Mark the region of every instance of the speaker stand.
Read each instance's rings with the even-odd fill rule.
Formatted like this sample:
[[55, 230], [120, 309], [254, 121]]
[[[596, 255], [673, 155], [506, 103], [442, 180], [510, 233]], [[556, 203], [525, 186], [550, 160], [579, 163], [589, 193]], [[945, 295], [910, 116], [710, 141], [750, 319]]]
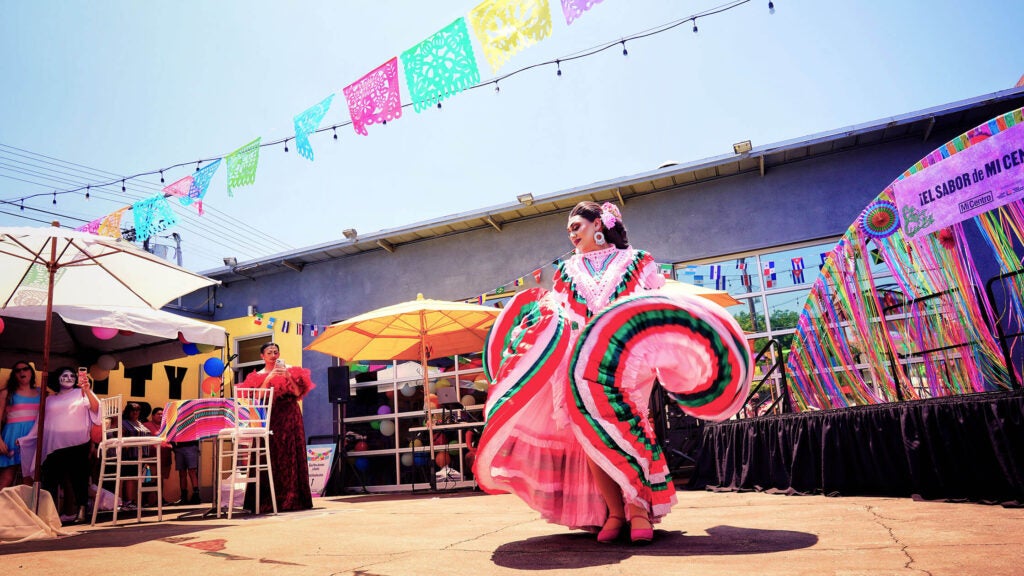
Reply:
[[365, 482], [361, 474], [347, 458], [347, 441], [345, 425], [346, 407], [346, 402], [335, 402], [335, 423], [336, 457], [332, 467], [332, 483], [336, 489], [335, 494], [344, 494], [349, 472], [355, 476], [359, 483], [363, 494], [369, 493], [366, 487]]

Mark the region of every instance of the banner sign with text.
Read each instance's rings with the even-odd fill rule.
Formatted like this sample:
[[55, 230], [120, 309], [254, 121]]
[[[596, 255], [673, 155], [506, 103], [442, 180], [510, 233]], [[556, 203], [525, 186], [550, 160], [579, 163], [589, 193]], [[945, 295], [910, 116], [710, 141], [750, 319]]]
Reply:
[[1016, 124], [914, 174], [893, 183], [893, 197], [899, 209], [900, 219], [904, 234], [911, 239], [931, 233], [1024, 197], [1024, 124]]
[[332, 467], [336, 446], [333, 444], [311, 444], [306, 447], [309, 476], [310, 489], [313, 496], [318, 497], [322, 496], [328, 481]]

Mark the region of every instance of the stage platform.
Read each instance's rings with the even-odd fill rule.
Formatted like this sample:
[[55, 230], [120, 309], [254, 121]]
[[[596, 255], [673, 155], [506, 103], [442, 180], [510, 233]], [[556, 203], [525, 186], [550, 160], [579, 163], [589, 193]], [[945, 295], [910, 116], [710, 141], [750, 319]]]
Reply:
[[822, 494], [830, 496], [888, 496], [1015, 505], [1024, 505], [1024, 390], [973, 394], [925, 400], [743, 419], [702, 426], [692, 474], [685, 489], [724, 491], [760, 491], [791, 494]]

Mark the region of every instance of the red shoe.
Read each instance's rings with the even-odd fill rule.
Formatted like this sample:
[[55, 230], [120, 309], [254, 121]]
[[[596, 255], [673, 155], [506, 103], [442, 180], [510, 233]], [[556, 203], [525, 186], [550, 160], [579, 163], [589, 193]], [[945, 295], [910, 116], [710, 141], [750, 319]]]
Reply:
[[613, 528], [603, 527], [597, 535], [597, 541], [604, 544], [611, 543], [617, 540], [626, 524], [625, 522], [625, 518], [621, 516], [610, 516], [606, 519], [605, 526], [612, 520], [616, 520], [617, 522]]
[[646, 518], [642, 517], [638, 517], [634, 519], [646, 521], [650, 527], [644, 528], [633, 528], [631, 519], [630, 539], [633, 544], [648, 544], [653, 541], [654, 531], [653, 526], [650, 526], [650, 521]]

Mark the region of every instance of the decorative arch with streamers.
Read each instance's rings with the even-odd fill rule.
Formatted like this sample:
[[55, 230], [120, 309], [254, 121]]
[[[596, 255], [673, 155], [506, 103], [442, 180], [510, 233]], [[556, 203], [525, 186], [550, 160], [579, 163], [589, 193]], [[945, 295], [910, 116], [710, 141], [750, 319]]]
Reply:
[[[894, 194], [896, 183], [1024, 122], [1024, 109], [1016, 109], [993, 119], [947, 142], [904, 172], [865, 208], [827, 257], [801, 313], [787, 364], [794, 407], [798, 411], [835, 408], [1008, 389], [1019, 376], [1008, 372], [994, 322], [1010, 323], [1013, 332], [1022, 332], [1024, 282], [1020, 275], [1007, 278], [998, 295], [1003, 318], [997, 318], [985, 295], [985, 282], [976, 265], [982, 258], [994, 260], [1002, 274], [1021, 270], [1024, 253], [1024, 211], [1019, 197], [999, 207], [930, 233], [908, 238]], [[1012, 192], [1023, 190], [1024, 177], [1018, 177]], [[902, 215], [909, 221], [919, 215], [911, 210]], [[891, 274], [880, 285], [879, 270]]]

